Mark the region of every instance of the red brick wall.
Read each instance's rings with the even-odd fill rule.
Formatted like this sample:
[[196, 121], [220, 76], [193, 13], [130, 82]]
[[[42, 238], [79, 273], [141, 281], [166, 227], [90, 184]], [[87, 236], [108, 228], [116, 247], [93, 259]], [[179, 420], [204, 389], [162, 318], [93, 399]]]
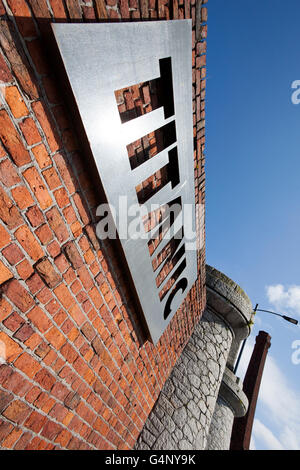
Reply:
[[[100, 202], [84, 166], [84, 159], [55, 74], [48, 59], [46, 41], [47, 27], [51, 21], [88, 21], [149, 18], [168, 19], [193, 18], [193, 83], [196, 202], [204, 203], [205, 89], [206, 23], [207, 11], [200, 0], [184, 0], [0, 0], [0, 251], [0, 342], [0, 356], [5, 354], [6, 361], [0, 367], [0, 446], [5, 449], [128, 449], [132, 448], [163, 385], [202, 312], [204, 305], [205, 260], [204, 249], [199, 252], [199, 279], [155, 348], [151, 342], [142, 340], [139, 328], [140, 323], [117, 255], [108, 242], [100, 243], [95, 234], [95, 209]], [[196, 12], [203, 23], [196, 27]]]

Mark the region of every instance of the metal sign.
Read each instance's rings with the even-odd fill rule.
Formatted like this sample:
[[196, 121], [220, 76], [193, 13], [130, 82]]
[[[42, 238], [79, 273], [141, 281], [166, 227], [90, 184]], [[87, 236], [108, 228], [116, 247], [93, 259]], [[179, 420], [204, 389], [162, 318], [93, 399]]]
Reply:
[[[53, 31], [101, 180], [126, 259], [152, 341], [157, 342], [197, 278], [197, 263], [195, 246], [188, 234], [195, 231], [195, 208], [192, 107], [192, 20], [173, 21], [89, 24], [52, 24]], [[160, 94], [157, 107], [153, 106], [152, 110], [139, 116], [119, 112], [116, 96], [117, 91], [142, 83], [159, 84]], [[129, 158], [131, 144], [150, 136], [157, 138], [152, 153], [144, 151], [144, 158]], [[145, 193], [146, 182], [156, 174], [165, 175], [158, 186]], [[144, 208], [138, 217], [142, 222], [139, 236], [130, 228], [138, 207]], [[149, 230], [144, 222], [153, 220], [153, 215], [157, 224]], [[123, 235], [124, 215], [128, 230]], [[124, 206], [125, 198], [127, 210], [113, 210]], [[168, 209], [173, 203], [177, 210]], [[153, 240], [149, 240], [149, 232]]]

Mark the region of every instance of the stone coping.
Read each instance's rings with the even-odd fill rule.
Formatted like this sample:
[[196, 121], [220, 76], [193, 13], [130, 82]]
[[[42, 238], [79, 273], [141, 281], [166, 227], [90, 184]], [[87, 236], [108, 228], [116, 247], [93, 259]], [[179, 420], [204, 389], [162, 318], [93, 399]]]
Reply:
[[242, 288], [224, 274], [209, 265], [206, 265], [206, 285], [207, 307], [210, 308], [226, 322], [233, 332], [236, 341], [240, 341], [248, 336], [251, 330], [250, 323], [252, 318], [253, 310], [252, 304], [249, 298]]
[[235, 417], [242, 417], [246, 414], [248, 407], [249, 402], [247, 397], [242, 389], [242, 383], [228, 367], [226, 367], [223, 376], [219, 392], [219, 396], [222, 400], [226, 402], [233, 412]]

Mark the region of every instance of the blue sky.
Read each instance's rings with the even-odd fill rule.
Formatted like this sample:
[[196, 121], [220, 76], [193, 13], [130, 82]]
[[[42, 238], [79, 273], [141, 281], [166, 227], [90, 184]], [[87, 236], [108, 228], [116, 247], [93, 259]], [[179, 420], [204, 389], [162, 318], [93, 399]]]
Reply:
[[[292, 103], [292, 82], [300, 79], [300, 0], [262, 0], [258, 3], [247, 0], [211, 0], [208, 5], [208, 34], [206, 120], [206, 173], [206, 240], [207, 262], [225, 273], [240, 285], [260, 308], [286, 313], [300, 320], [300, 153], [300, 106]], [[266, 313], [258, 313], [255, 326], [247, 344], [239, 373], [242, 377], [258, 330], [268, 331], [272, 338], [261, 389], [253, 432], [252, 449], [300, 449], [300, 365], [292, 361], [292, 355], [300, 346], [300, 328]]]

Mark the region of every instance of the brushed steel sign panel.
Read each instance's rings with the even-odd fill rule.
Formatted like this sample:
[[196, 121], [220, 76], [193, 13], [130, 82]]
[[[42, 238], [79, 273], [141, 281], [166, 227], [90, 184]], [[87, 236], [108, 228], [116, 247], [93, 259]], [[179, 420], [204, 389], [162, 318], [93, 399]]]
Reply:
[[[161, 207], [174, 200], [180, 203], [180, 217], [175, 218], [178, 227], [182, 226], [180, 239], [175, 238], [169, 246], [171, 229], [166, 231], [162, 240], [154, 250], [150, 251], [145, 230], [145, 237], [119, 237], [152, 341], [157, 342], [197, 278], [197, 262], [196, 249], [191, 247], [186, 235], [192, 227], [195, 232], [195, 208], [192, 103], [192, 29], [191, 20], [90, 24], [52, 24], [53, 31], [64, 65], [108, 202], [113, 207], [119, 207], [121, 197], [126, 197], [128, 207], [142, 204], [150, 213], [154, 203]], [[115, 91], [137, 84], [161, 78], [166, 65], [171, 79], [170, 86], [172, 94], [170, 107], [162, 106], [138, 117], [122, 122], [116, 102]], [[154, 157], [136, 165], [131, 165], [128, 156], [127, 146], [156, 130], [172, 128], [174, 137]], [[172, 171], [174, 164], [178, 172], [149, 198], [142, 201], [138, 197], [137, 186], [163, 167]], [[168, 246], [170, 252], [160, 267], [154, 270], [153, 260]], [[172, 269], [158, 282], [163, 266], [172, 259], [173, 263]], [[116, 211], [113, 215], [115, 226], [119, 227], [123, 214]], [[190, 215], [187, 223], [185, 216], [188, 206]]]

